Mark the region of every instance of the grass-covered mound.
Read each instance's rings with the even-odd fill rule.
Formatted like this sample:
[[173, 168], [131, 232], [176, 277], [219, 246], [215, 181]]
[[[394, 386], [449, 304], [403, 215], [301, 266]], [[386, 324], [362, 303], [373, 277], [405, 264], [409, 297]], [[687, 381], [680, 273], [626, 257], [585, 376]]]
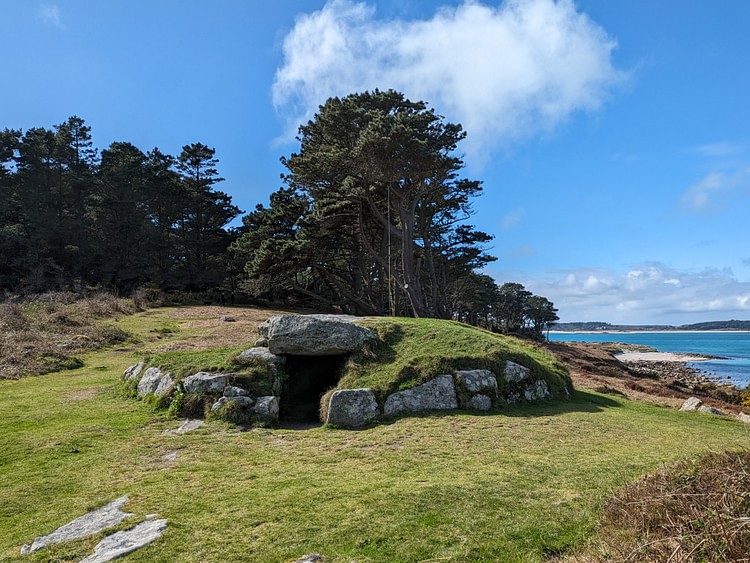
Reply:
[[550, 353], [528, 341], [500, 335], [458, 322], [433, 319], [383, 318], [367, 320], [357, 323], [372, 329], [378, 334], [379, 342], [371, 348], [353, 356], [348, 363], [337, 388], [371, 388], [378, 394], [382, 396], [423, 383], [437, 375], [468, 369], [487, 369], [498, 375], [502, 374], [508, 359], [531, 369], [532, 378], [546, 381], [552, 397], [567, 396], [572, 390], [572, 384], [566, 368]]

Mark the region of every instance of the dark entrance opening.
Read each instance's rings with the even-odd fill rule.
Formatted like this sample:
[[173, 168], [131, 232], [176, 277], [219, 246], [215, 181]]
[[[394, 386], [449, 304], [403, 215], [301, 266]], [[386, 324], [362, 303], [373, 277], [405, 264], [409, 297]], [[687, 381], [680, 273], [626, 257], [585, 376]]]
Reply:
[[281, 393], [280, 412], [280, 420], [290, 422], [319, 422], [319, 403], [322, 396], [329, 389], [337, 385], [342, 373], [347, 357], [342, 355], [324, 356], [303, 356], [287, 355], [284, 368], [288, 376]]

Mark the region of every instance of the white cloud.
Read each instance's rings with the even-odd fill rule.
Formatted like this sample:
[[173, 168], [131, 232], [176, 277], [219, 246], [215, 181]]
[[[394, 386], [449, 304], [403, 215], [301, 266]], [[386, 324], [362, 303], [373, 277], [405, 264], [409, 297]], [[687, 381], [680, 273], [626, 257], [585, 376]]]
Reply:
[[660, 263], [646, 263], [623, 273], [600, 269], [582, 269], [560, 272], [548, 279], [517, 280], [535, 293], [550, 298], [558, 308], [563, 321], [600, 321], [629, 324], [681, 324], [711, 320], [720, 320], [733, 318], [750, 319], [750, 282], [738, 281], [730, 270], [707, 269], [699, 271], [683, 271], [670, 268]]
[[750, 168], [724, 172], [710, 172], [699, 181], [688, 188], [682, 195], [680, 199], [680, 208], [695, 213], [710, 213], [722, 211], [727, 205], [731, 199], [737, 196], [741, 197], [750, 195], [748, 188], [750, 176]]
[[37, 16], [39, 20], [48, 25], [55, 27], [62, 28], [63, 26], [62, 18], [60, 10], [58, 6], [54, 4], [41, 4], [37, 11]]
[[374, 6], [348, 0], [329, 0], [321, 10], [299, 16], [283, 43], [284, 64], [277, 70], [273, 87], [273, 101], [278, 111], [288, 118], [290, 138], [298, 125], [310, 118], [325, 99], [358, 91], [395, 88], [410, 98], [423, 100], [451, 121], [461, 122], [469, 134], [463, 150], [485, 157], [491, 149], [554, 128], [576, 111], [598, 109], [612, 87], [626, 76], [612, 66], [611, 54], [617, 43], [598, 25], [576, 9], [572, 0], [507, 0], [497, 8], [469, 0], [456, 7], [439, 9], [430, 19], [417, 21], [377, 20]]

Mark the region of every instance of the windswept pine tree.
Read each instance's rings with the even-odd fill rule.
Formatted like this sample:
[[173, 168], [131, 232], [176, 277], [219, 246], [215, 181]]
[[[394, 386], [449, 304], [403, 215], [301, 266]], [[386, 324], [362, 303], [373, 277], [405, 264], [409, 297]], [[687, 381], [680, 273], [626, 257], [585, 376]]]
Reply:
[[354, 313], [442, 317], [454, 316], [449, 298], [459, 281], [494, 259], [483, 250], [491, 237], [466, 223], [472, 214], [471, 202], [482, 190], [480, 182], [460, 178], [463, 162], [454, 152], [465, 135], [460, 125], [448, 123], [422, 102], [412, 102], [396, 91], [378, 91], [328, 99], [316, 116], [299, 130], [300, 150], [281, 160], [289, 172], [283, 177], [287, 186], [272, 196], [270, 208], [260, 207], [245, 218], [244, 230], [233, 250], [246, 259], [247, 287], [259, 297], [282, 291]]

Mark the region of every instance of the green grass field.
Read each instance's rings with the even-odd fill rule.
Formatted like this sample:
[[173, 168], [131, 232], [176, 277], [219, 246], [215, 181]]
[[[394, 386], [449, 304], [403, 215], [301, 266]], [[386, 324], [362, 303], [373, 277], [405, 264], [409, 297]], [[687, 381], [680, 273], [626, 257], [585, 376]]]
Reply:
[[[136, 514], [118, 527], [126, 528], [154, 512], [170, 521], [164, 537], [128, 557], [126, 561], [238, 561], [285, 562], [314, 551], [323, 554], [326, 562], [414, 561], [538, 561], [583, 547], [596, 529], [603, 502], [614, 490], [661, 465], [708, 451], [750, 446], [749, 432], [737, 421], [657, 407], [579, 390], [570, 401], [510, 408], [486, 414], [444, 414], [405, 418], [358, 432], [326, 428], [245, 430], [217, 421], [186, 435], [169, 434], [180, 422], [145, 404], [125, 397], [120, 388], [120, 373], [142, 356], [154, 328], [170, 325], [157, 311], [123, 319], [119, 325], [141, 336], [135, 351], [98, 351], [84, 356], [84, 368], [0, 383], [0, 561], [75, 561], [91, 553], [100, 536], [52, 547], [21, 557], [20, 546], [91, 510], [126, 494], [131, 498], [124, 510]], [[159, 334], [161, 344], [178, 341], [191, 331], [175, 327]]]

